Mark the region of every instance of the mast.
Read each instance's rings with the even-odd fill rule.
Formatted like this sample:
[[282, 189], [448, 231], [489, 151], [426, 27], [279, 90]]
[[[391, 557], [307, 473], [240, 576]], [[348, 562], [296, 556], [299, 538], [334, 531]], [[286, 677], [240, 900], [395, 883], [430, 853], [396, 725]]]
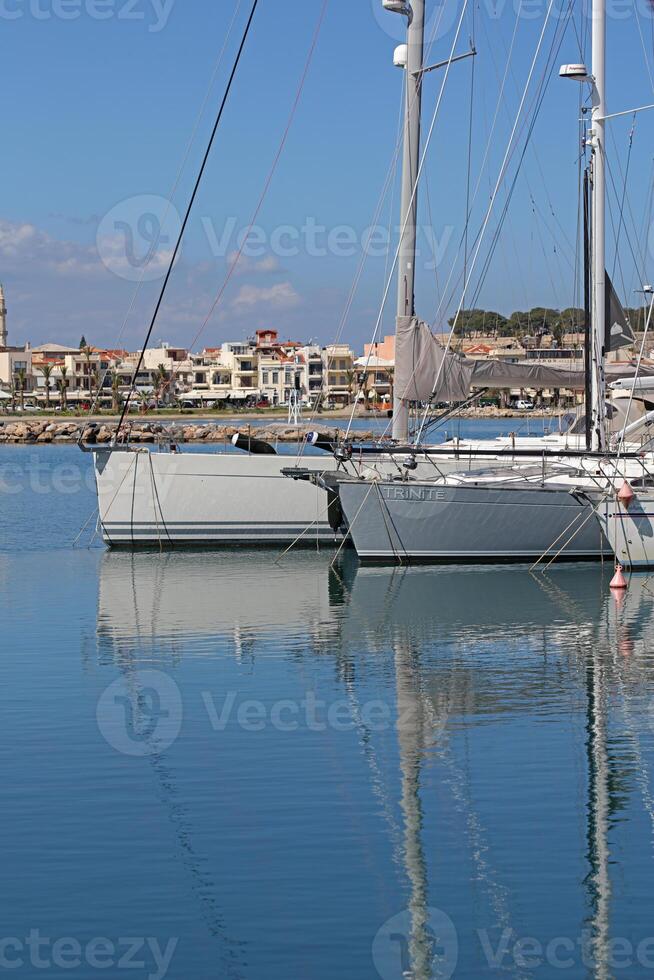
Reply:
[[585, 419], [585, 440], [586, 450], [590, 451], [592, 444], [592, 353], [591, 324], [592, 320], [591, 301], [590, 234], [590, 200], [589, 171], [585, 168], [583, 182], [583, 217], [584, 269], [583, 273], [584, 281], [584, 397]]
[[606, 85], [605, 61], [606, 45], [606, 0], [592, 0], [592, 72], [594, 82], [592, 96], [592, 126], [590, 134], [590, 143], [593, 149], [592, 241], [591, 256], [593, 331], [593, 359], [591, 385], [593, 426], [592, 435], [592, 449], [596, 451], [605, 449], [605, 382], [604, 369], [606, 314], [605, 228], [606, 184], [605, 164], [606, 158], [605, 129], [606, 123], [605, 89]]
[[[405, 5], [402, 11], [408, 18], [406, 63], [405, 108], [400, 228], [401, 239], [398, 256], [398, 292], [397, 317], [414, 316], [415, 261], [417, 229], [417, 180], [420, 158], [420, 137], [423, 65], [425, 0], [411, 0], [411, 5]], [[408, 407], [395, 392], [394, 398], [392, 435], [395, 440], [405, 442], [408, 437]], [[389, 9], [399, 10], [397, 0], [384, 0], [384, 5]]]

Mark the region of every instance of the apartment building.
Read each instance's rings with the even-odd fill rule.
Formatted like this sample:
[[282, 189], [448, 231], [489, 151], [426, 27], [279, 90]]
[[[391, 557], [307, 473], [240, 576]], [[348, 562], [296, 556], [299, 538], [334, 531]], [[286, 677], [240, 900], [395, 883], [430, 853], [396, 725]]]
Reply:
[[356, 383], [355, 354], [347, 344], [336, 344], [325, 347], [323, 351], [323, 373], [325, 385], [326, 402], [338, 405], [347, 405], [351, 403], [356, 391]]

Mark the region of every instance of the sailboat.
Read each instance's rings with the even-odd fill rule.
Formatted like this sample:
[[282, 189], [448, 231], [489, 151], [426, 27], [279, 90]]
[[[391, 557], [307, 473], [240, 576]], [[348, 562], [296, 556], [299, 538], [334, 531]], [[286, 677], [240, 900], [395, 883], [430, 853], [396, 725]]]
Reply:
[[[295, 474], [288, 474], [290, 457], [277, 454], [274, 446], [246, 437], [236, 441], [236, 449], [244, 452], [184, 452], [182, 446], [153, 448], [116, 441], [111, 445], [87, 447], [93, 454], [101, 533], [108, 546], [243, 545], [312, 545], [333, 541], [341, 532], [341, 522], [319, 484], [358, 455], [350, 445], [335, 459], [333, 439], [313, 437], [317, 449], [300, 449]], [[376, 484], [388, 474], [411, 473], [416, 480], [451, 473], [492, 461], [496, 466], [511, 467], [519, 455], [538, 460], [544, 451], [582, 450], [583, 432], [552, 434], [545, 439], [517, 438], [469, 442], [453, 441], [440, 446], [408, 446], [408, 399], [395, 397], [393, 429], [394, 443], [389, 452], [378, 446], [358, 458], [357, 475]], [[384, 7], [407, 18], [407, 44], [396, 60], [404, 70], [406, 87], [402, 190], [402, 231], [398, 257], [398, 359], [415, 337], [414, 294], [418, 174], [420, 154], [420, 126], [423, 74], [425, 0], [413, 0], [410, 6], [399, 0], [383, 0]], [[475, 375], [475, 385], [510, 386], [529, 382], [537, 387], [584, 385], [576, 373], [538, 366], [515, 365], [508, 374], [504, 365], [487, 365], [485, 376]], [[345, 512], [360, 504], [350, 499], [356, 488], [343, 485], [342, 501]], [[597, 532], [585, 550], [596, 549], [600, 536]], [[586, 505], [571, 501], [570, 508], [582, 508]], [[285, 474], [303, 478], [285, 479]], [[559, 526], [548, 528], [547, 535]]]
[[[331, 499], [333, 515], [339, 515], [361, 558], [380, 561], [509, 560], [540, 559], [546, 552], [557, 558], [597, 558], [610, 549], [587, 500], [572, 490], [619, 488], [625, 480], [647, 480], [654, 471], [654, 457], [632, 442], [621, 444], [620, 453], [610, 452], [607, 420], [605, 352], [609, 349], [606, 332], [621, 333], [622, 314], [613, 310], [615, 300], [605, 268], [605, 74], [606, 0], [593, 0], [592, 75], [581, 65], [564, 66], [560, 74], [590, 84], [593, 97], [590, 143], [592, 151], [592, 241], [588, 258], [588, 313], [591, 355], [587, 359], [587, 414], [586, 451], [580, 446], [568, 452], [545, 449], [511, 469], [475, 470], [458, 474], [437, 474], [426, 480], [408, 467], [404, 473], [371, 478], [343, 471], [324, 476], [323, 483]], [[442, 348], [416, 314], [413, 298], [415, 239], [402, 245], [396, 343], [396, 395], [393, 434], [398, 441], [406, 439], [408, 403], [440, 391], [439, 397], [460, 398], [474, 380], [474, 365]], [[620, 431], [635, 436], [629, 419], [625, 419]], [[424, 0], [415, 0], [412, 8], [424, 9]], [[415, 208], [416, 185], [410, 198]]]

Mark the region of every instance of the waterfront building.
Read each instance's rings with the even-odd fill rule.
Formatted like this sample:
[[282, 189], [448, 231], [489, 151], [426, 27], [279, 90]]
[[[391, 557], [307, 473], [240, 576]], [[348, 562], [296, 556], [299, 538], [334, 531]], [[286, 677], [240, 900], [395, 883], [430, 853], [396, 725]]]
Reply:
[[323, 350], [323, 358], [326, 400], [328, 404], [346, 406], [351, 403], [355, 395], [356, 387], [355, 355], [348, 344], [341, 343], [327, 346]]

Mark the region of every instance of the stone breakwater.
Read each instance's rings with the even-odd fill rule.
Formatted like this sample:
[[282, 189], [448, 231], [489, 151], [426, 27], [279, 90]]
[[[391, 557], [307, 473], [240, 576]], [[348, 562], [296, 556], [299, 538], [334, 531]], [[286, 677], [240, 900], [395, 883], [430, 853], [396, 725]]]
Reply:
[[[108, 444], [114, 439], [116, 423], [100, 423], [80, 421], [36, 421], [0, 421], [0, 444], [30, 444], [75, 443], [81, 439], [84, 443], [94, 445]], [[127, 427], [130, 442], [152, 444], [160, 442], [191, 443], [226, 443], [237, 433], [248, 434], [248, 426], [235, 427], [231, 425], [146, 422], [132, 422]], [[278, 426], [273, 429], [261, 427], [251, 428], [251, 437], [273, 442], [295, 442], [303, 438], [306, 429]], [[357, 432], [357, 438], [368, 440], [374, 438], [374, 433], [370, 432]]]

